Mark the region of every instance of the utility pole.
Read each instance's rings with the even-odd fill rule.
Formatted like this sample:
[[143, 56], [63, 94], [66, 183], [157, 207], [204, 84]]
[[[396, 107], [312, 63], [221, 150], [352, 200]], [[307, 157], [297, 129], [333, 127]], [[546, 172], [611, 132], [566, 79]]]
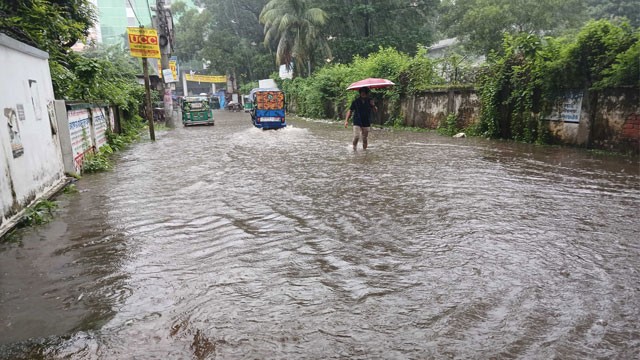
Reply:
[[150, 85], [148, 65], [148, 60], [145, 56], [142, 59], [144, 81], [145, 91], [145, 95], [146, 105], [145, 110], [147, 121], [149, 127], [150, 139], [155, 142], [155, 134], [153, 114], [151, 99], [150, 90]]
[[[160, 71], [170, 68], [169, 63], [173, 42], [173, 23], [172, 16], [169, 10], [165, 8], [164, 0], [156, 0], [156, 9], [155, 26], [158, 31], [159, 42], [161, 55], [161, 65], [162, 69]], [[173, 104], [171, 84], [163, 81], [163, 99], [165, 120], [168, 127], [174, 127], [175, 125], [173, 121]], [[166, 80], [164, 76], [162, 78]]]

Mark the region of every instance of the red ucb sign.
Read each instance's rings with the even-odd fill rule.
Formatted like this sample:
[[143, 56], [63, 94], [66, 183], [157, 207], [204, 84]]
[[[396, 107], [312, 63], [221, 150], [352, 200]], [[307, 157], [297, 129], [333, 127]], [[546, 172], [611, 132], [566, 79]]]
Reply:
[[156, 36], [139, 35], [135, 34], [129, 34], [129, 43], [132, 44], [144, 44], [157, 45], [158, 43], [158, 37]]

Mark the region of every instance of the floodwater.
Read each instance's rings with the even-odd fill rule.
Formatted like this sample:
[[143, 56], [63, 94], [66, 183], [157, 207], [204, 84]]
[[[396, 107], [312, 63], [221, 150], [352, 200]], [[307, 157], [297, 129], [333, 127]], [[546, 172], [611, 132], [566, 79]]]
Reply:
[[297, 120], [282, 131], [255, 130], [244, 113], [218, 112], [216, 126], [183, 128], [158, 133], [158, 142], [143, 142], [118, 155], [114, 172], [86, 176], [78, 183], [79, 193], [61, 195], [54, 222], [22, 231], [10, 242], [0, 243], [0, 358], [93, 359], [526, 359], [631, 359], [640, 357], [640, 168], [637, 160], [567, 148], [544, 147], [476, 139], [450, 139], [431, 133], [373, 130], [369, 151], [353, 151], [349, 146], [351, 132], [337, 123]]

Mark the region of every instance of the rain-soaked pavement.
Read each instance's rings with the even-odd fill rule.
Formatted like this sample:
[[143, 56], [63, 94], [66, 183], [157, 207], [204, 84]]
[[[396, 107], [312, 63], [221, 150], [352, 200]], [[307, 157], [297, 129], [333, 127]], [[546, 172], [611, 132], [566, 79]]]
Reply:
[[141, 359], [350, 359], [509, 358], [543, 359], [638, 358], [640, 351], [640, 171], [637, 160], [567, 148], [543, 147], [475, 139], [450, 139], [431, 133], [373, 130], [370, 150], [353, 152], [349, 144], [351, 132], [334, 123], [296, 120], [285, 130], [265, 132], [252, 128], [245, 113], [218, 112], [215, 127], [195, 127], [159, 133], [157, 143], [143, 142], [119, 154], [114, 172], [86, 176], [78, 183], [79, 193], [61, 195], [55, 221], [20, 233], [19, 239], [0, 245], [0, 358]]

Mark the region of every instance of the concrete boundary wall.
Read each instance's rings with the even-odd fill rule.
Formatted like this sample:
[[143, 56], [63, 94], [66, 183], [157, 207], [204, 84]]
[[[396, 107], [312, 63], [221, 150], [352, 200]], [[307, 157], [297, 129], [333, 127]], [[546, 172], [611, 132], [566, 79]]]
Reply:
[[480, 102], [476, 91], [472, 89], [464, 89], [452, 88], [450, 89], [434, 90], [406, 97], [401, 102], [401, 115], [404, 119], [404, 125], [409, 126], [431, 129], [435, 129], [444, 123], [449, 114], [456, 114], [459, 128], [464, 128], [479, 121], [480, 107]]
[[[550, 105], [551, 110], [550, 114], [532, 114], [546, 121], [551, 134], [558, 143], [616, 151], [640, 153], [640, 90], [636, 88], [617, 88], [600, 90], [567, 90]], [[463, 129], [480, 121], [481, 102], [476, 90], [455, 88], [426, 92], [406, 97], [401, 100], [401, 115], [406, 126], [435, 129], [442, 125], [449, 114], [457, 114], [457, 127]]]
[[640, 153], [640, 90], [636, 88], [614, 88], [609, 89], [585, 91], [567, 90], [564, 95], [558, 97], [553, 105], [552, 114], [543, 117], [548, 121], [551, 134], [560, 143], [614, 151]]
[[3, 77], [0, 83], [0, 236], [11, 227], [24, 209], [47, 194], [63, 185], [65, 181], [54, 103], [54, 96], [47, 53], [19, 42], [0, 33], [0, 64], [2, 64]]
[[105, 104], [75, 103], [66, 103], [63, 101], [56, 101], [56, 110], [58, 126], [60, 129], [60, 140], [65, 172], [71, 174], [80, 174], [82, 171], [83, 161], [87, 155], [95, 152], [107, 143], [106, 135], [108, 131], [112, 131], [115, 123], [115, 109]]

